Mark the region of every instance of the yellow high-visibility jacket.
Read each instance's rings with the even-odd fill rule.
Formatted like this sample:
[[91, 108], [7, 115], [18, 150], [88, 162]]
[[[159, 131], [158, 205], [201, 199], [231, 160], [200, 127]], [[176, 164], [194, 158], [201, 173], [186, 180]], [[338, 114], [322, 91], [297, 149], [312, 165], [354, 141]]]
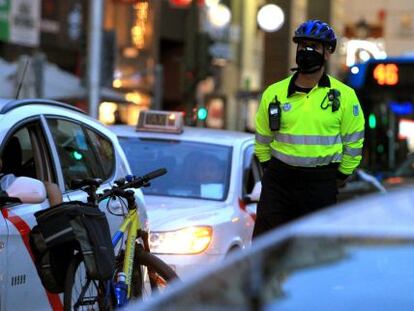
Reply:
[[[308, 93], [294, 92], [293, 83], [296, 76], [294, 75], [271, 85], [264, 91], [256, 117], [256, 133], [255, 152], [260, 162], [268, 161], [272, 156], [289, 165], [303, 167], [315, 167], [337, 162], [339, 166], [339, 172], [346, 175], [351, 175], [361, 161], [364, 136], [364, 115], [354, 90], [331, 76], [323, 75], [318, 84]], [[280, 130], [271, 132], [269, 125], [268, 106], [274, 99], [276, 95], [281, 104], [281, 123]], [[329, 102], [326, 94], [333, 88], [340, 92], [339, 100], [341, 106], [334, 113], [329, 105], [326, 109], [321, 108], [321, 103], [324, 108]]]

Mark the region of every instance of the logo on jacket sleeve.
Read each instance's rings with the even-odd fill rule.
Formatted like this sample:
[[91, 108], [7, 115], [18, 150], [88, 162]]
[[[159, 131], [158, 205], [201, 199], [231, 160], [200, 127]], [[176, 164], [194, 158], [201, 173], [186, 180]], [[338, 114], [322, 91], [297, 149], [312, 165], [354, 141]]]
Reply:
[[287, 112], [288, 111], [291, 109], [291, 104], [289, 103], [284, 103], [282, 107], [283, 111]]
[[353, 114], [354, 116], [358, 116], [359, 114], [359, 106], [360, 105], [357, 104], [353, 105]]

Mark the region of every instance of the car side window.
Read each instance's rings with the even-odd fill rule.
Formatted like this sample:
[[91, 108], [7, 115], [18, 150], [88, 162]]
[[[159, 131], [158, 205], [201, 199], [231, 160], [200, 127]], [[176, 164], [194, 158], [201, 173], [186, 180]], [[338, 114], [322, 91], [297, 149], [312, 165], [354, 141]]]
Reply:
[[49, 181], [53, 182], [55, 179], [54, 171], [50, 163], [50, 156], [49, 151], [46, 146], [40, 123], [35, 121], [23, 125], [12, 133], [3, 144], [1, 152], [2, 167], [2, 173], [7, 174], [12, 174], [16, 176], [25, 176], [38, 179], [44, 181]]
[[88, 135], [90, 140], [94, 147], [97, 154], [96, 155], [102, 165], [103, 174], [102, 179], [105, 180], [111, 177], [114, 171], [116, 160], [113, 146], [110, 140], [94, 131], [90, 129], [86, 128], [86, 131]]
[[102, 166], [93, 151], [93, 148], [86, 136], [84, 131], [79, 124], [67, 120], [57, 119], [48, 119], [48, 123], [56, 146], [64, 179], [66, 189], [70, 189], [71, 181], [75, 179], [96, 178], [103, 178], [104, 174], [102, 170]]
[[11, 136], [8, 140], [5, 145], [2, 153], [3, 171], [4, 174], [13, 174], [16, 176], [26, 176], [36, 178], [36, 170], [34, 164], [34, 154], [32, 145], [28, 129], [25, 127], [20, 129]]
[[254, 154], [254, 145], [249, 145], [244, 152], [243, 165], [243, 196], [249, 194], [253, 191], [254, 186], [260, 179], [260, 167], [257, 159]]

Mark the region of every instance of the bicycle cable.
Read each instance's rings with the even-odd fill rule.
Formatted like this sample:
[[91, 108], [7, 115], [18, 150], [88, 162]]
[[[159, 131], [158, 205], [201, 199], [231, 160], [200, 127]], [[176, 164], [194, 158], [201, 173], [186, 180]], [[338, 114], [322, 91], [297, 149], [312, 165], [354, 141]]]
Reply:
[[[116, 196], [112, 197], [107, 201], [106, 208], [108, 212], [112, 215], [117, 216], [121, 216], [125, 217], [127, 215], [126, 211], [129, 209], [127, 209], [127, 205], [122, 198], [122, 197], [121, 197]], [[116, 197], [120, 203], [120, 207], [121, 205], [122, 212], [118, 214], [119, 213], [115, 213], [112, 209], [111, 211], [110, 202], [110, 201], [115, 199]]]

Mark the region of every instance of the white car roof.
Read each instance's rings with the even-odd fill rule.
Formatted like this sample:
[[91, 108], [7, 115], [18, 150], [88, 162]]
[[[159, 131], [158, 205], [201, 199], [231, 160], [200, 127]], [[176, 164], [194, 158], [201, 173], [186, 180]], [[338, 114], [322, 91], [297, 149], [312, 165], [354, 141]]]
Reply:
[[17, 108], [22, 107], [28, 105], [38, 104], [40, 105], [44, 104], [44, 105], [64, 108], [84, 114], [85, 114], [85, 112], [74, 106], [60, 102], [51, 100], [43, 99], [14, 99], [0, 98], [0, 115]]
[[122, 125], [114, 125], [109, 127], [117, 136], [124, 137], [137, 137], [152, 138], [167, 139], [189, 141], [199, 142], [223, 145], [236, 145], [254, 139], [254, 135], [249, 133], [226, 130], [190, 127], [184, 127], [184, 131], [180, 134], [151, 132], [136, 131], [134, 126]]
[[84, 122], [97, 129], [102, 133], [109, 137], [113, 142], [117, 136], [99, 121], [91, 117], [82, 110], [72, 105], [57, 101], [45, 99], [30, 98], [28, 99], [20, 99], [0, 98], [0, 119], [6, 116], [7, 113], [15, 111], [24, 112], [21, 117], [26, 117], [31, 114], [56, 114], [64, 116], [68, 116], [78, 120], [82, 120]]

